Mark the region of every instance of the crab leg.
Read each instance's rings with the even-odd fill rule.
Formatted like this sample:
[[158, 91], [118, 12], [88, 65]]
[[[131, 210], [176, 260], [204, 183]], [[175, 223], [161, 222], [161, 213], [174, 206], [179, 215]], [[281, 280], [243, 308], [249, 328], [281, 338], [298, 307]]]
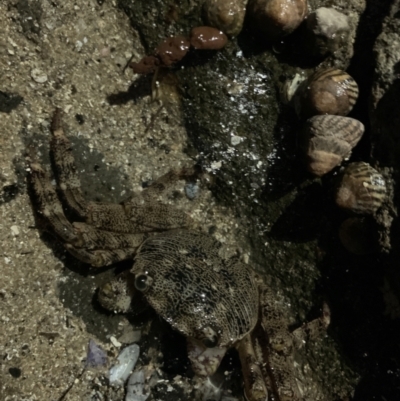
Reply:
[[30, 180], [36, 199], [39, 212], [43, 217], [51, 228], [52, 231], [66, 243], [74, 243], [77, 239], [73, 226], [66, 218], [61, 204], [46, 172], [40, 165], [40, 164], [32, 162], [30, 165]]
[[199, 172], [195, 167], [187, 167], [177, 170], [172, 170], [165, 174], [160, 177], [149, 185], [143, 192], [143, 198], [150, 200], [155, 200], [167, 190], [167, 189], [180, 180], [193, 179], [198, 176]]
[[293, 372], [294, 368], [293, 352], [294, 348], [294, 339], [287, 326], [286, 320], [281, 310], [271, 301], [275, 298], [269, 287], [264, 284], [260, 284], [261, 315], [260, 332], [257, 337], [260, 342], [261, 357], [265, 364], [269, 385], [269, 391], [274, 394], [276, 399], [283, 401], [293, 401], [301, 399], [300, 391]]
[[247, 334], [240, 342], [237, 347], [242, 368], [245, 391], [245, 396], [248, 401], [268, 401], [268, 392], [265, 380], [266, 376], [260, 365], [260, 359], [256, 355], [251, 334]]
[[56, 109], [51, 125], [52, 138], [50, 144], [52, 154], [58, 183], [67, 204], [76, 214], [82, 218], [86, 217], [87, 203], [83, 196], [81, 189], [81, 185], [74, 158], [71, 149], [71, 143], [65, 135], [61, 125], [61, 109]]
[[300, 349], [306, 341], [315, 340], [324, 336], [330, 323], [330, 310], [327, 304], [324, 302], [322, 309], [322, 315], [318, 318], [304, 324], [298, 328], [293, 331], [292, 334], [296, 348]]
[[50, 228], [50, 231], [55, 233], [64, 243], [69, 252], [85, 263], [88, 263], [94, 266], [104, 266], [133, 257], [137, 249], [146, 237], [144, 234], [119, 234], [97, 229], [85, 223], [70, 223], [66, 217], [54, 187], [51, 183], [47, 173], [38, 163], [30, 163], [31, 172], [30, 179], [36, 198], [39, 212]]
[[80, 217], [85, 219], [87, 223], [97, 228], [120, 233], [147, 232], [156, 230], [160, 231], [170, 229], [187, 227], [190, 223], [190, 217], [170, 206], [159, 203], [156, 199], [161, 194], [172, 184], [179, 180], [194, 176], [196, 172], [194, 168], [187, 168], [169, 172], [158, 179], [143, 191], [143, 197], [139, 199], [134, 197], [120, 204], [107, 204], [96, 202], [87, 202], [83, 197], [79, 175], [76, 167], [71, 145], [61, 126], [61, 110], [57, 109], [54, 116], [51, 128], [52, 133], [51, 148], [59, 187], [68, 206]]

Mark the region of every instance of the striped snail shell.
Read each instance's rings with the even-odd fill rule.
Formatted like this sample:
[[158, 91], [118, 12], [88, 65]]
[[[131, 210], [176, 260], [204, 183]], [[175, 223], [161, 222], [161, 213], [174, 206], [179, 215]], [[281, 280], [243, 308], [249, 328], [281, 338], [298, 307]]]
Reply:
[[359, 214], [374, 214], [382, 204], [385, 198], [386, 192], [386, 184], [382, 175], [367, 163], [363, 162], [355, 162], [349, 164], [344, 170], [336, 190], [335, 201], [338, 206], [349, 211]]
[[297, 113], [300, 118], [308, 118], [314, 115], [328, 114], [346, 116], [352, 109], [358, 97], [358, 86], [354, 79], [344, 71], [334, 68], [330, 68], [317, 71], [306, 80], [300, 84], [294, 96], [294, 105]]
[[250, 0], [247, 8], [251, 19], [252, 19], [255, 27], [263, 34], [265, 39], [269, 41], [273, 41], [281, 38], [291, 33], [301, 24], [308, 12], [307, 0]]
[[305, 158], [307, 170], [316, 176], [322, 176], [330, 171], [335, 167], [341, 164], [343, 160], [349, 157], [352, 150], [360, 140], [364, 132], [364, 126], [360, 121], [347, 117], [331, 115], [319, 115], [311, 118], [306, 121], [302, 134], [302, 141], [301, 145]]

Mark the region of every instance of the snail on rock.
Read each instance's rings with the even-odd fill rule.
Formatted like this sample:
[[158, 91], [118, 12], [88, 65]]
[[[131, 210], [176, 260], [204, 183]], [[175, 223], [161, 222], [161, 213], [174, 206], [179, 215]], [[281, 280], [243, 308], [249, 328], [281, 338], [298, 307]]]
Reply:
[[302, 22], [308, 13], [307, 0], [250, 0], [247, 8], [250, 18], [254, 23], [255, 28], [262, 33], [267, 41], [274, 41], [287, 35], [294, 31]]
[[209, 25], [219, 29], [229, 36], [236, 36], [241, 32], [246, 12], [246, 7], [248, 0], [205, 0], [204, 7], [205, 17]]
[[300, 118], [305, 119], [315, 115], [328, 114], [346, 116], [352, 109], [358, 97], [358, 85], [352, 77], [344, 71], [334, 68], [320, 69], [314, 73], [307, 79], [300, 83], [293, 96], [294, 105], [296, 112]]
[[357, 145], [364, 132], [364, 125], [359, 121], [355, 119], [347, 117], [331, 115], [318, 115], [307, 120], [303, 129], [301, 136], [301, 146], [305, 159], [307, 169], [314, 175], [320, 177], [327, 173], [337, 166], [341, 164], [343, 160], [350, 157], [352, 149]]
[[382, 175], [367, 163], [363, 162], [355, 162], [349, 164], [344, 170], [342, 174], [336, 190], [335, 199], [337, 205], [342, 208], [357, 214], [373, 214], [381, 207], [386, 195], [386, 184]]

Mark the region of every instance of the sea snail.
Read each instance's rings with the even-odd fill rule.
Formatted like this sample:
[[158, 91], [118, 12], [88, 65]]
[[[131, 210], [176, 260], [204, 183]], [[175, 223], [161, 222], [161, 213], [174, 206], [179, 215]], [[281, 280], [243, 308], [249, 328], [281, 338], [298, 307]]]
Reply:
[[229, 36], [236, 36], [240, 33], [242, 29], [246, 11], [247, 0], [206, 0], [204, 4], [204, 11], [207, 22], [211, 26], [219, 29]]
[[273, 41], [281, 38], [291, 33], [301, 24], [308, 12], [307, 0], [249, 0], [248, 8], [249, 17], [254, 23], [255, 28], [264, 35], [265, 39], [269, 41]]
[[337, 205], [342, 208], [357, 214], [374, 214], [382, 204], [386, 195], [386, 184], [382, 175], [367, 163], [363, 162], [355, 162], [349, 164], [343, 171], [336, 189], [335, 200]]
[[298, 116], [305, 119], [315, 115], [328, 114], [346, 116], [352, 109], [358, 97], [358, 86], [354, 79], [344, 71], [334, 68], [330, 68], [317, 71], [299, 85], [293, 96], [294, 107]]
[[364, 132], [364, 125], [359, 121], [352, 118], [332, 115], [318, 115], [307, 120], [301, 134], [300, 146], [305, 159], [307, 170], [316, 176], [322, 176], [330, 171], [335, 167], [341, 164], [343, 160], [350, 157], [352, 150], [360, 140]]

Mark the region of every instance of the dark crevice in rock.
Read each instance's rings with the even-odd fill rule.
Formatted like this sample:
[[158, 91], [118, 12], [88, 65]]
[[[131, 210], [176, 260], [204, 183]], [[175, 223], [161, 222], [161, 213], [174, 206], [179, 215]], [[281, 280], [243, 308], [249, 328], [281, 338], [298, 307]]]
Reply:
[[[400, 323], [386, 314], [387, 308], [383, 299], [389, 293], [385, 283], [388, 279], [388, 269], [391, 257], [383, 254], [360, 256], [338, 252], [338, 241], [332, 238], [327, 244], [327, 255], [322, 265], [322, 283], [330, 299], [334, 300], [331, 305], [334, 318], [331, 333], [341, 342], [345, 354], [351, 361], [357, 372], [362, 376], [356, 388], [354, 400], [397, 399], [400, 382], [400, 356], [398, 342]], [[351, 116], [363, 122], [366, 127], [366, 133], [353, 153], [352, 160], [370, 161], [371, 157], [386, 166], [387, 159], [394, 155], [393, 150], [398, 145], [393, 143], [394, 138], [382, 140], [381, 134], [377, 136], [375, 124], [371, 126], [370, 102], [372, 89], [376, 83], [375, 69], [377, 60], [374, 46], [384, 26], [384, 20], [389, 14], [392, 1], [367, 1], [366, 10], [362, 15], [358, 26], [353, 58], [347, 71], [353, 76], [359, 85], [360, 93], [359, 98]], [[398, 96], [391, 96], [395, 91], [391, 90], [382, 105], [380, 112], [386, 115], [384, 119], [390, 126], [397, 113], [390, 115], [398, 101]], [[377, 141], [385, 146], [379, 149], [382, 154], [370, 151], [377, 146]], [[398, 255], [396, 255], [396, 270], [398, 271]], [[377, 119], [375, 114], [371, 120]], [[391, 148], [389, 152], [382, 150]]]
[[367, 1], [367, 6], [364, 12], [361, 16], [357, 29], [356, 38], [354, 45], [354, 55], [347, 70], [351, 76], [355, 79], [359, 87], [359, 96], [356, 104], [350, 116], [362, 121], [365, 126], [366, 131], [359, 144], [353, 152], [353, 160], [359, 160], [368, 161], [370, 157], [371, 142], [369, 106], [370, 96], [374, 78], [375, 62], [375, 58], [373, 50], [375, 42], [380, 33], [381, 33], [384, 19], [389, 13], [392, 1], [388, 0], [379, 1], [371, 0]]

